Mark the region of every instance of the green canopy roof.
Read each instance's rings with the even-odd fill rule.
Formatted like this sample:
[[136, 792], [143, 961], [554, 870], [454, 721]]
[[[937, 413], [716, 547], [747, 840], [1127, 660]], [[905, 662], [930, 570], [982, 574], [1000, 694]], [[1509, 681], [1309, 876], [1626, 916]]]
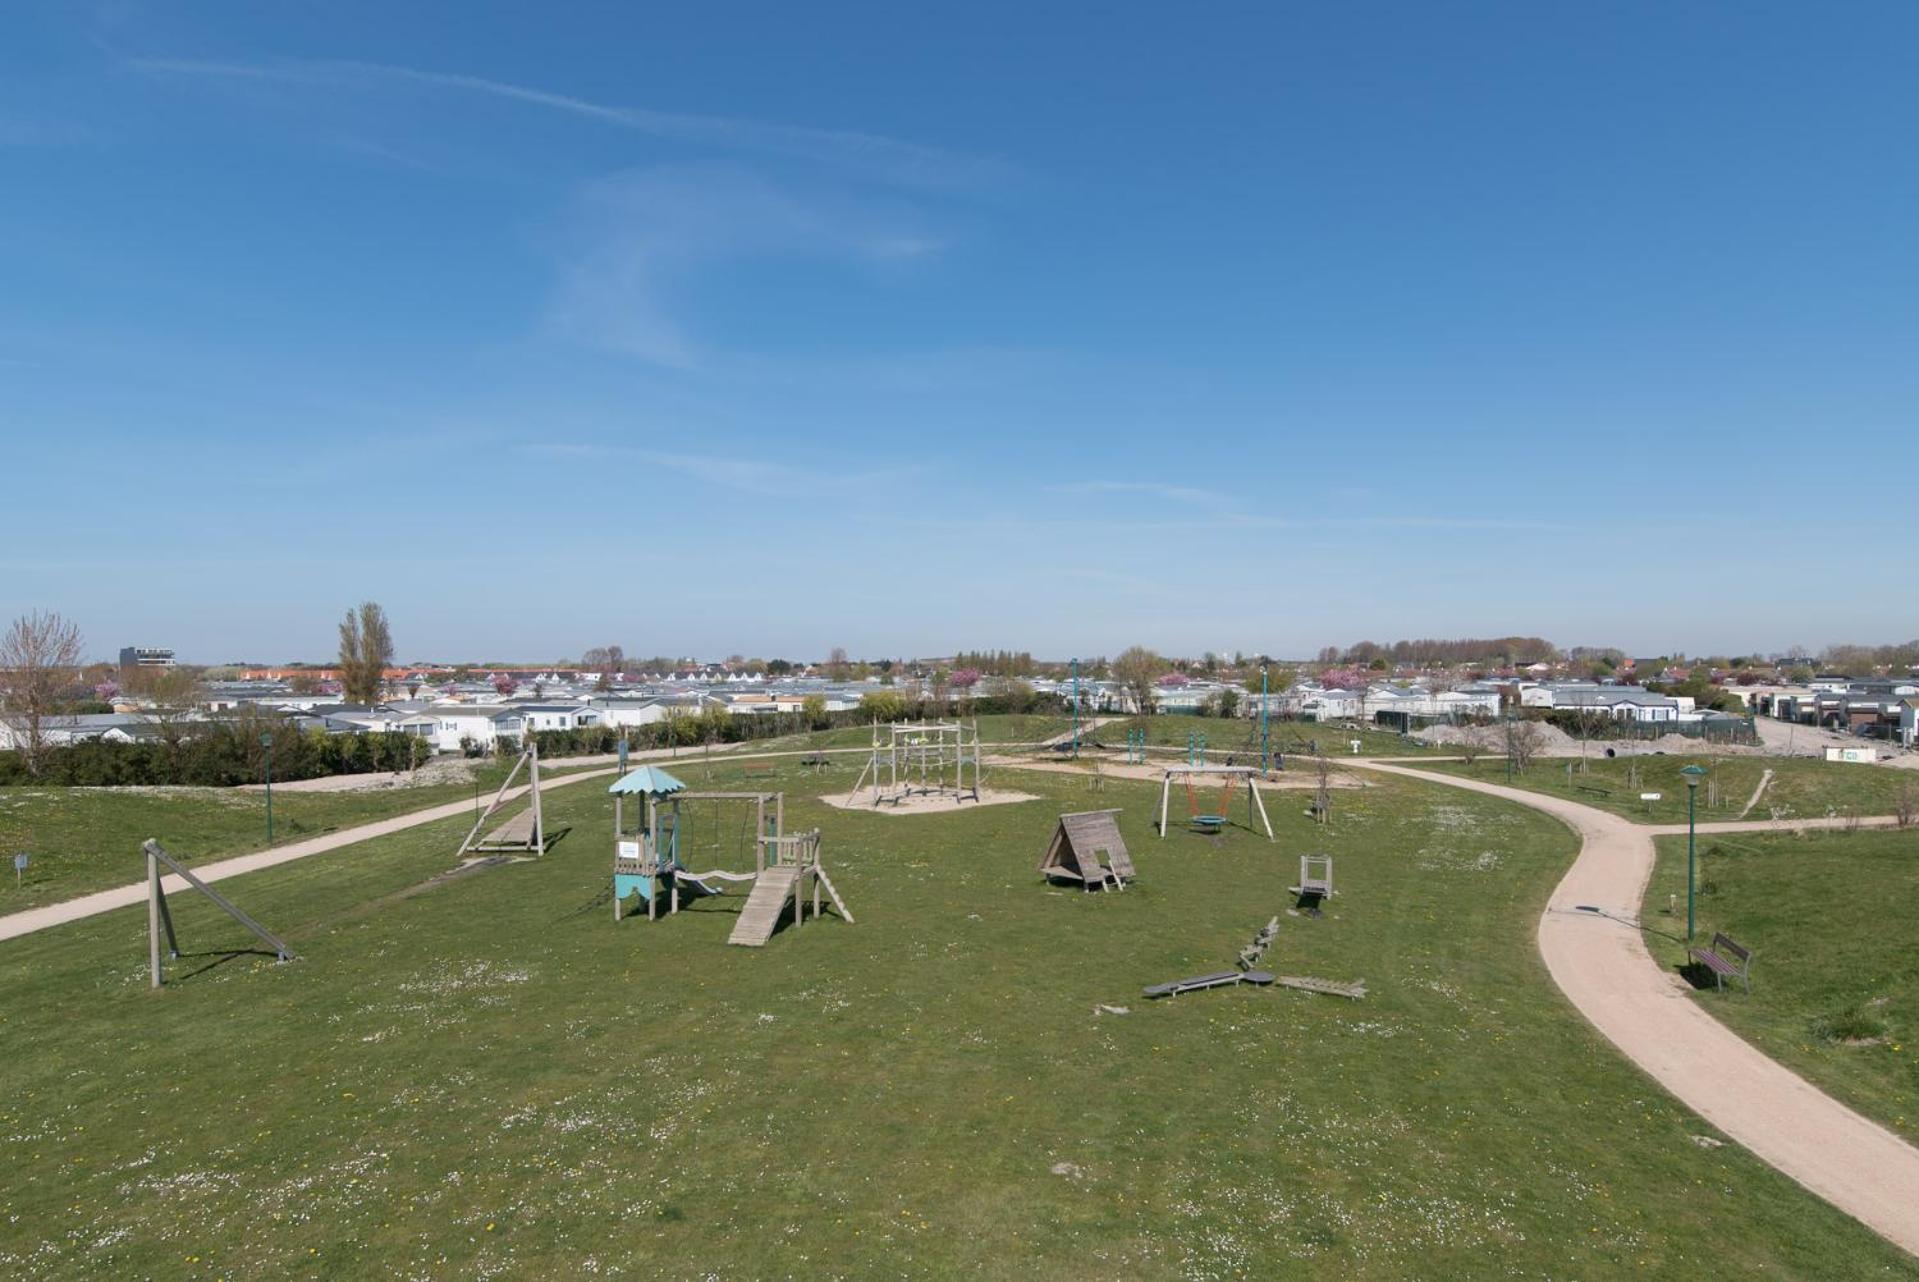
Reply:
[[683, 791], [686, 785], [668, 772], [653, 766], [641, 766], [614, 782], [608, 789], [609, 793], [664, 795]]

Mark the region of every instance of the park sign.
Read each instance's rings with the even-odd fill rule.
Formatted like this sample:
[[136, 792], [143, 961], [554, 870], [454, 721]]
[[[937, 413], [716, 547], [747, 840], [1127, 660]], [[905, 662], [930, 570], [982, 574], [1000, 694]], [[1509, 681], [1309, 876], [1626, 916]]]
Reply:
[[13, 868], [16, 874], [16, 885], [20, 885], [22, 876], [31, 861], [28, 852], [16, 852], [13, 857]]
[[1655, 802], [1662, 799], [1663, 794], [1659, 792], [1642, 792], [1640, 795], [1640, 800], [1646, 802]]

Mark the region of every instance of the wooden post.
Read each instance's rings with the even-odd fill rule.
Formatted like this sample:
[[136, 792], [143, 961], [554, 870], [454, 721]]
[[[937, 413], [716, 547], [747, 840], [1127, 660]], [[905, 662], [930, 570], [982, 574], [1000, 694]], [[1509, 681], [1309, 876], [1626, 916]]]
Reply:
[[177, 957], [179, 950], [165, 898], [160, 866], [162, 862], [192, 889], [200, 892], [274, 950], [280, 961], [292, 960], [294, 955], [284, 942], [165, 852], [156, 839], [150, 839], [142, 845], [148, 859], [149, 904], [149, 956], [153, 988], [161, 987], [162, 977], [159, 946], [160, 931], [164, 927], [172, 954]]
[[1159, 836], [1163, 841], [1169, 822], [1169, 816], [1168, 811], [1172, 771], [1168, 770], [1164, 775], [1160, 811]]
[[536, 731], [529, 729], [530, 774], [533, 822], [532, 834], [535, 851], [543, 856], [546, 849], [541, 798], [539, 756]]
[[157, 989], [162, 985], [160, 942], [160, 897], [162, 893], [158, 861], [152, 851], [148, 849], [147, 854], [149, 900], [149, 956], [152, 988]]
[[1276, 840], [1273, 830], [1263, 804], [1263, 800], [1258, 792], [1256, 783], [1250, 775], [1248, 781], [1250, 795], [1257, 808], [1259, 817], [1270, 840]]

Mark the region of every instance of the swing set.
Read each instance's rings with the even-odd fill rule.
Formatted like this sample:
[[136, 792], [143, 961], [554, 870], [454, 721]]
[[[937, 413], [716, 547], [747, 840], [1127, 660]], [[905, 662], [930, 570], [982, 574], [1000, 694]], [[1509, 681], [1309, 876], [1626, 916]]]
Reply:
[[[1217, 834], [1231, 822], [1230, 809], [1234, 794], [1243, 780], [1247, 794], [1247, 825], [1250, 829], [1256, 819], [1270, 840], [1276, 839], [1258, 789], [1259, 770], [1249, 767], [1191, 764], [1166, 768], [1158, 817], [1159, 834], [1163, 840], [1170, 823], [1171, 789], [1176, 779], [1183, 784], [1188, 804], [1190, 829], [1203, 834]], [[1202, 807], [1200, 790], [1214, 779], [1221, 780], [1217, 802], [1209, 810]]]

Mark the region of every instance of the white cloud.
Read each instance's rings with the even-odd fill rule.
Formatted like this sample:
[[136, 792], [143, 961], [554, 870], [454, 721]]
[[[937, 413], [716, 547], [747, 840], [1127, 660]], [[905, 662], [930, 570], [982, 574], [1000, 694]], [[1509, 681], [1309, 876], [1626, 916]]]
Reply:
[[785, 156], [835, 165], [880, 181], [915, 187], [964, 188], [994, 180], [1002, 170], [998, 164], [876, 134], [599, 103], [574, 96], [476, 76], [349, 60], [241, 63], [164, 58], [138, 58], [129, 64], [139, 69], [178, 75], [266, 81], [289, 84], [359, 87], [402, 85], [487, 96], [574, 116], [668, 140], [741, 151]]
[[1195, 505], [1230, 503], [1226, 494], [1203, 488], [1155, 482], [1134, 481], [1090, 480], [1049, 486], [1056, 493], [1085, 496], [1100, 495], [1133, 495]]
[[697, 269], [723, 260], [758, 256], [791, 255], [883, 262], [897, 260], [908, 245], [914, 254], [931, 253], [932, 239], [900, 230], [898, 224], [915, 216], [877, 202], [778, 184], [733, 164], [664, 167], [620, 175], [583, 187], [569, 223], [560, 278], [547, 312], [553, 329], [571, 340], [674, 368], [695, 368], [709, 363], [679, 322], [673, 302]]
[[708, 486], [762, 496], [785, 496], [858, 494], [896, 485], [922, 475], [925, 470], [916, 466], [876, 469], [829, 469], [798, 461], [743, 457], [721, 445], [699, 454], [587, 443], [558, 443], [528, 446], [525, 453], [556, 459], [626, 465], [674, 472]]

